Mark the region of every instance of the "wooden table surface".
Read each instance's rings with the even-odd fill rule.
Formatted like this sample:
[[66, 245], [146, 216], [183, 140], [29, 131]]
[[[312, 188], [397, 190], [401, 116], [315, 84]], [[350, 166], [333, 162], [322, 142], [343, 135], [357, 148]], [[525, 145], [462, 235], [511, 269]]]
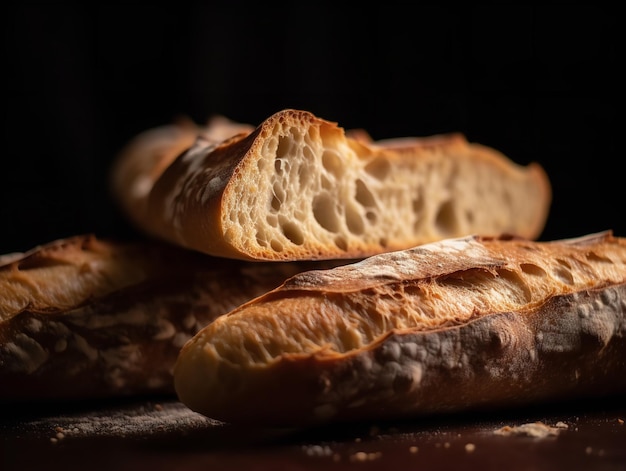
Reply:
[[194, 413], [172, 398], [149, 398], [55, 406], [3, 407], [0, 423], [0, 471], [55, 470], [178, 470], [299, 470], [455, 470], [534, 470], [567, 471], [626, 470], [626, 397], [614, 397], [495, 412], [426, 417], [393, 423], [358, 423], [328, 426], [311, 429], [259, 429], [222, 424]]

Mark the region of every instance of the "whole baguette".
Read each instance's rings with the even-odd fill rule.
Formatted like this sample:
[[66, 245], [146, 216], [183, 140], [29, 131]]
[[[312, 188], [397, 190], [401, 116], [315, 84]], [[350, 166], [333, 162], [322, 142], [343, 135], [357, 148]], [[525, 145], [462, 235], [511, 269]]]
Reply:
[[[251, 260], [354, 259], [442, 239], [478, 233], [485, 235], [508, 233], [531, 239], [537, 238], [543, 229], [551, 202], [551, 187], [547, 176], [539, 164], [519, 165], [494, 149], [469, 142], [460, 134], [375, 142], [362, 130], [347, 132], [335, 123], [317, 117], [306, 111], [287, 109], [270, 116], [254, 130], [237, 134], [222, 142], [199, 137], [190, 148], [173, 160], [140, 194], [142, 202], [126, 213], [135, 225], [149, 235], [211, 255]], [[113, 189], [120, 201], [132, 202], [133, 185], [121, 184], [128, 176], [123, 153], [112, 173]], [[132, 153], [140, 156], [142, 151], [136, 147]]]
[[606, 232], [568, 240], [536, 242], [515, 238], [467, 237], [447, 240], [376, 256], [337, 268], [299, 273], [276, 289], [241, 306], [207, 326], [183, 347], [174, 370], [176, 392], [181, 401], [194, 411], [224, 422], [270, 426], [305, 426], [352, 420], [394, 420], [429, 414], [515, 406], [626, 392], [626, 240]]
[[0, 402], [83, 399], [148, 394], [173, 394], [173, 367], [181, 346], [203, 327], [220, 315], [276, 286], [293, 274], [320, 264], [274, 263], [270, 264], [243, 262], [221, 259], [156, 242], [125, 243], [100, 239], [92, 235], [81, 235], [48, 243], [26, 253], [3, 256], [0, 261]]

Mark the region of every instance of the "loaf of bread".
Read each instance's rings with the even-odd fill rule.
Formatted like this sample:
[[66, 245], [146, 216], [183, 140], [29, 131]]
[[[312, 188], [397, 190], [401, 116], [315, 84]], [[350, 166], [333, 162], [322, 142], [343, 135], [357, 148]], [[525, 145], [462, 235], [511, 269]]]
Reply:
[[[152, 172], [151, 165], [126, 165], [125, 160], [156, 162], [146, 140], [121, 154], [111, 174], [113, 192], [133, 224], [150, 236], [212, 255], [239, 259], [275, 261], [329, 259], [355, 259], [438, 240], [474, 234], [493, 236], [505, 233], [531, 239], [538, 238], [544, 227], [551, 202], [551, 188], [547, 175], [539, 164], [519, 165], [494, 149], [467, 141], [461, 134], [375, 141], [363, 130], [347, 132], [335, 123], [317, 117], [306, 111], [288, 109], [275, 113], [250, 132], [232, 122], [222, 127], [221, 138], [230, 133], [231, 137], [223, 141], [205, 136], [212, 134], [210, 124], [188, 149]], [[170, 157], [175, 156], [186, 143], [182, 146], [171, 146]]]
[[174, 370], [175, 389], [181, 401], [194, 411], [229, 423], [297, 427], [352, 420], [389, 420], [413, 418], [429, 414], [509, 407], [626, 392], [626, 240], [607, 232], [565, 240], [540, 242], [511, 237], [490, 238], [473, 236], [447, 239], [406, 250], [378, 255], [340, 267], [299, 273], [276, 289], [246, 303], [205, 327], [183, 347]]
[[133, 138], [122, 150], [115, 160], [111, 170], [112, 193], [123, 211], [133, 221], [141, 221], [145, 216], [148, 197], [154, 184], [178, 156], [190, 148], [200, 136], [205, 142], [221, 142], [239, 133], [247, 134], [253, 130], [253, 126], [232, 121], [223, 116], [216, 115], [211, 117], [205, 125], [200, 125], [188, 118], [182, 117], [169, 124], [146, 130]]
[[316, 267], [321, 263], [255, 263], [221, 259], [157, 242], [123, 242], [99, 239], [93, 235], [81, 235], [48, 243], [23, 254], [6, 255], [0, 258], [0, 402], [83, 399], [150, 394], [173, 394], [173, 367], [181, 346], [202, 328], [220, 315], [282, 283], [285, 279], [301, 270]]

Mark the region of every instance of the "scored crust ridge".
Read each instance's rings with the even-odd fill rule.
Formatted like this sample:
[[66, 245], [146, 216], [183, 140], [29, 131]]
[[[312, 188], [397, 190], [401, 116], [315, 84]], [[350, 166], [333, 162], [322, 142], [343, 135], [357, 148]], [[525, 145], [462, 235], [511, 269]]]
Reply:
[[225, 422], [297, 426], [348, 420], [401, 419], [428, 413], [508, 406], [626, 391], [626, 240], [604, 233], [563, 241], [536, 242], [515, 238], [470, 237], [446, 240], [406, 250], [374, 256], [354, 264], [297, 274], [273, 291], [248, 302], [207, 326], [183, 347], [175, 368], [175, 387], [180, 400], [196, 411]]

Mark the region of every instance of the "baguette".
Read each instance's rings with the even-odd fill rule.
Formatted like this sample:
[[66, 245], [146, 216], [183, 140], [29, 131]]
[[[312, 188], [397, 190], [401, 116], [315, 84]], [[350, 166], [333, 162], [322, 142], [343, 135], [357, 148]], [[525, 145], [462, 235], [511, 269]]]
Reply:
[[429, 414], [509, 407], [626, 392], [626, 240], [607, 232], [566, 240], [539, 242], [513, 237], [490, 238], [473, 236], [444, 240], [406, 250], [383, 254], [340, 267], [299, 273], [265, 295], [248, 302], [214, 321], [185, 344], [175, 365], [174, 378], [178, 398], [192, 410], [224, 422], [270, 426], [302, 427], [336, 422], [405, 419]]
[[112, 194], [126, 215], [133, 221], [141, 220], [146, 212], [147, 198], [154, 184], [179, 155], [191, 147], [199, 137], [208, 142], [220, 142], [239, 133], [250, 133], [254, 128], [250, 125], [238, 123], [216, 114], [204, 125], [200, 125], [187, 118], [180, 118], [169, 124], [146, 130], [133, 138], [122, 150], [115, 160], [111, 170]]
[[174, 159], [146, 185], [139, 185], [145, 191], [135, 192], [137, 185], [121, 184], [129, 176], [124, 161], [130, 153], [140, 159], [145, 152], [138, 146], [131, 152], [123, 152], [111, 175], [113, 191], [123, 207], [139, 208], [125, 212], [136, 226], [150, 236], [215, 256], [252, 260], [279, 261], [329, 259], [356, 259], [438, 240], [477, 233], [488, 235], [512, 234], [531, 239], [539, 238], [545, 224], [551, 202], [551, 187], [546, 172], [537, 164], [519, 165], [494, 149], [467, 141], [463, 135], [455, 134], [375, 142], [362, 130], [347, 132], [335, 123], [317, 117], [306, 111], [287, 109], [274, 114], [250, 132], [243, 131], [221, 142], [199, 136], [191, 147]]
[[320, 264], [292, 263], [248, 263], [216, 258], [154, 241], [126, 243], [100, 239], [92, 235], [80, 235], [44, 244], [24, 254], [13, 254], [0, 257], [0, 402], [64, 400], [99, 398], [152, 394], [173, 394], [173, 367], [181, 346], [203, 327], [220, 315], [276, 286], [294, 273]]

